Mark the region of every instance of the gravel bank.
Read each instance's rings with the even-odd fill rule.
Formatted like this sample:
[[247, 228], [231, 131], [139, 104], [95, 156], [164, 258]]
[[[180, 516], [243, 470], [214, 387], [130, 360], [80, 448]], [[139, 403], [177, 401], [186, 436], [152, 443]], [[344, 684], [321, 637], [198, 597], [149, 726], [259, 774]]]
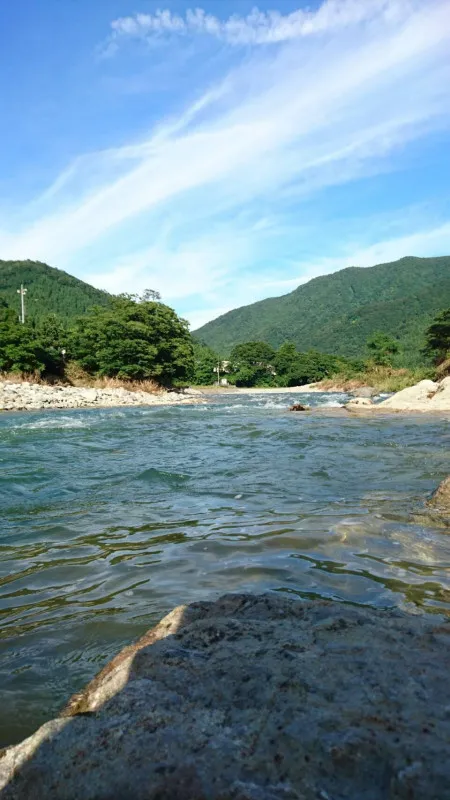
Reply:
[[368, 397], [356, 397], [346, 405], [347, 410], [355, 412], [362, 411], [415, 412], [442, 412], [446, 413], [450, 412], [450, 376], [438, 382], [434, 382], [430, 380], [424, 380], [413, 386], [401, 390], [377, 405]]
[[129, 391], [122, 388], [112, 389], [105, 389], [70, 387], [28, 383], [13, 383], [5, 381], [0, 383], [0, 411], [20, 411], [50, 409], [71, 409], [95, 407], [140, 406], [168, 404], [189, 404], [202, 402], [202, 393], [193, 389], [187, 389], [182, 392], [172, 392], [164, 391], [154, 394], [142, 391]]

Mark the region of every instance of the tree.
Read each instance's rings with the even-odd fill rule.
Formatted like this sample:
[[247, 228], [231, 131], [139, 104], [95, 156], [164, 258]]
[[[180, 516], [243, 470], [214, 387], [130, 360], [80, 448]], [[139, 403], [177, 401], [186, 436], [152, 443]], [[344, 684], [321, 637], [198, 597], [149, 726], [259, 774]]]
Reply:
[[141, 302], [156, 301], [160, 301], [161, 299], [161, 294], [157, 291], [150, 289], [145, 289], [142, 294], [140, 300]]
[[295, 367], [299, 357], [299, 353], [296, 348], [295, 344], [290, 342], [286, 342], [281, 345], [276, 353], [274, 360], [274, 367], [278, 376], [281, 378], [291, 373]]
[[235, 346], [230, 355], [231, 372], [230, 381], [238, 386], [243, 386], [247, 387], [256, 386], [269, 386], [274, 384], [274, 369], [273, 364], [275, 357], [275, 350], [269, 345], [264, 342], [258, 341], [241, 343]]
[[439, 364], [446, 360], [450, 353], [450, 307], [438, 314], [426, 331], [426, 344], [424, 350], [425, 355], [432, 357], [436, 364]]
[[138, 380], [150, 378], [167, 385], [191, 378], [194, 366], [193, 348], [187, 322], [179, 318], [173, 310], [162, 303], [140, 299], [139, 303], [127, 296], [112, 298], [108, 307], [95, 307], [78, 321], [73, 332], [71, 345], [74, 357], [86, 371], [99, 375]]
[[233, 365], [266, 366], [271, 365], [275, 357], [275, 351], [271, 346], [264, 342], [260, 341], [252, 341], [241, 344], [235, 346], [232, 351], [230, 356], [230, 360]]
[[209, 385], [215, 382], [217, 378], [217, 366], [220, 361], [220, 357], [208, 346], [194, 340], [193, 345], [194, 360], [193, 383], [197, 385]]
[[286, 386], [303, 385], [307, 383], [314, 382], [330, 376], [339, 370], [340, 366], [340, 361], [337, 357], [312, 350], [307, 352], [298, 352], [294, 344], [287, 342], [280, 346], [276, 354], [274, 362], [278, 380], [277, 381], [280, 386]]
[[43, 351], [31, 328], [18, 322], [17, 313], [7, 305], [5, 301], [0, 298], [0, 371], [6, 372], [30, 373], [43, 371], [45, 367]]
[[392, 356], [396, 355], [399, 351], [399, 346], [397, 341], [381, 331], [376, 331], [367, 341], [367, 347], [370, 351], [373, 362], [377, 365], [384, 366], [392, 366]]
[[42, 350], [45, 369], [45, 372], [51, 375], [63, 375], [65, 367], [65, 360], [68, 355], [69, 339], [69, 335], [65, 326], [59, 317], [55, 314], [48, 314], [37, 322], [35, 326], [35, 336]]

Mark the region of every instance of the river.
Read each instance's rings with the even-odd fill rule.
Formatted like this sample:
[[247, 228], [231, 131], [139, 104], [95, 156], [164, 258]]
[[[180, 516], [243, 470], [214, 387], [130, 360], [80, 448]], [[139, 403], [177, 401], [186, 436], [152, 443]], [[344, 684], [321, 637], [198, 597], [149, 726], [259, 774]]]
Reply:
[[303, 598], [323, 597], [383, 607], [397, 606], [418, 613], [450, 613], [450, 534], [413, 516], [449, 469], [449, 419], [400, 415], [360, 418], [333, 410], [346, 396], [314, 394], [301, 400], [324, 408], [324, 414], [287, 413], [287, 407], [301, 397], [287, 394], [214, 396], [207, 405], [18, 413], [0, 415], [0, 672], [1, 698], [0, 745], [17, 742], [49, 718], [123, 646], [136, 638], [177, 604], [219, 596], [224, 592], [273, 590], [293, 593]]

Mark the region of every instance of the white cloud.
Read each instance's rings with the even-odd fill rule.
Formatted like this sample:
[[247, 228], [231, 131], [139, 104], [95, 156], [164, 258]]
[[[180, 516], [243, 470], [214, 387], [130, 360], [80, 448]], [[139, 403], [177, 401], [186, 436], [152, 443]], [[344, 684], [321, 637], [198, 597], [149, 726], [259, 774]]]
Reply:
[[[273, 232], [265, 219], [262, 225], [257, 223], [244, 234], [243, 229], [234, 228], [232, 238], [226, 236], [224, 231], [219, 231], [215, 237], [190, 243], [172, 250], [168, 244], [161, 241], [155, 247], [128, 257], [125, 262], [113, 264], [109, 272], [88, 274], [87, 280], [94, 285], [114, 293], [129, 291], [131, 284], [134, 291], [157, 287], [161, 291], [163, 301], [188, 310], [182, 312], [194, 330], [234, 308], [266, 298], [285, 294], [312, 279], [350, 266], [367, 267], [377, 264], [391, 262], [408, 255], [423, 256], [450, 254], [450, 222], [422, 229], [412, 234], [382, 239], [368, 246], [361, 245], [361, 240], [340, 244], [338, 256], [313, 260], [306, 258], [285, 260], [285, 272], [289, 277], [280, 277], [280, 261], [257, 275], [245, 272], [245, 263], [250, 251], [261, 257], [269, 243]], [[192, 299], [201, 297], [205, 307], [190, 306]]]
[[410, 9], [413, 4], [408, 0], [336, 0], [327, 0], [315, 11], [300, 9], [284, 15], [278, 11], [260, 11], [256, 6], [246, 17], [235, 14], [223, 20], [200, 8], [188, 9], [183, 17], [167, 9], [157, 10], [155, 14], [136, 13], [132, 16], [118, 18], [111, 23], [113, 43], [117, 44], [120, 39], [131, 38], [149, 39], [166, 35], [201, 35], [210, 36], [234, 45], [253, 45], [274, 44], [356, 25], [374, 20], [393, 22]]
[[[263, 49], [213, 83], [177, 116], [164, 120], [139, 139], [132, 135], [127, 145], [81, 155], [55, 179], [45, 194], [6, 219], [0, 219], [0, 251], [3, 258], [40, 258], [113, 291], [155, 288], [182, 309], [194, 308], [198, 320], [206, 307], [213, 309], [245, 303], [271, 293], [264, 280], [302, 280], [281, 258], [284, 205], [307, 198], [320, 189], [396, 168], [396, 158], [408, 144], [437, 130], [450, 127], [450, 66], [448, 60], [450, 8], [447, 0], [342, 0], [328, 1], [315, 12], [302, 12], [294, 20], [299, 29], [329, 31], [332, 35], [300, 42], [283, 33], [284, 44], [276, 51]], [[254, 14], [243, 22], [265, 32], [293, 25], [292, 16]], [[275, 277], [259, 267], [269, 252], [273, 260]], [[172, 16], [160, 16], [160, 25], [169, 25]], [[323, 272], [328, 270], [329, 262], [316, 262]], [[134, 29], [131, 21], [124, 26], [130, 34]], [[373, 252], [372, 264], [381, 259]], [[302, 211], [298, 206], [299, 228]]]
[[427, 257], [435, 255], [447, 255], [450, 251], [450, 221], [441, 225], [417, 231], [412, 234], [378, 241], [368, 246], [361, 246], [359, 242], [348, 243], [342, 248], [342, 252], [339, 256], [319, 259], [314, 263], [301, 261], [294, 265], [297, 274], [285, 280], [270, 279], [264, 283], [264, 296], [286, 293], [316, 277], [332, 273], [350, 266], [366, 267], [398, 260], [406, 256]]

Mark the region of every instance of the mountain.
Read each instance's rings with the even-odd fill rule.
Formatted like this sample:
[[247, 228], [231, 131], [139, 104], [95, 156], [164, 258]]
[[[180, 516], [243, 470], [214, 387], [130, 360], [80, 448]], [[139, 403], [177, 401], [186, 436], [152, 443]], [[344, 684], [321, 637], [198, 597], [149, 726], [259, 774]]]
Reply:
[[253, 340], [262, 340], [276, 347], [286, 341], [293, 341], [300, 350], [316, 349], [333, 354], [357, 357], [365, 356], [365, 342], [374, 331], [380, 330], [400, 340], [402, 352], [401, 362], [408, 366], [418, 363], [425, 329], [438, 311], [450, 306], [450, 256], [431, 258], [406, 257], [394, 262], [386, 263], [367, 268], [350, 267], [332, 274], [315, 278], [286, 295], [268, 299], [230, 311], [196, 330], [194, 336], [225, 356], [236, 344]]
[[22, 283], [27, 290], [26, 301], [26, 312], [28, 317], [38, 319], [50, 313], [56, 313], [62, 318], [68, 320], [83, 314], [87, 309], [94, 305], [105, 305], [108, 301], [109, 295], [62, 271], [42, 263], [28, 260], [24, 261], [0, 261], [0, 298], [4, 298], [10, 307], [20, 310], [20, 296], [16, 293]]

